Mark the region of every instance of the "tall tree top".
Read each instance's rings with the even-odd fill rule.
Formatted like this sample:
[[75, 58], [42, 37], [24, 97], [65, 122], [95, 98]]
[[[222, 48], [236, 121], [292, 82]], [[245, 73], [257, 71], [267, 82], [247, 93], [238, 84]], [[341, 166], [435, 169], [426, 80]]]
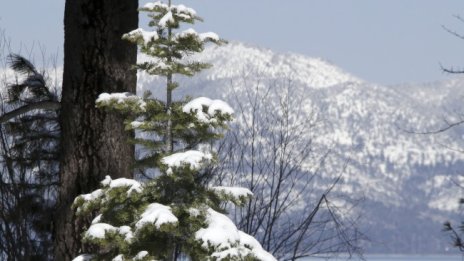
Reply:
[[148, 3], [138, 10], [142, 12], [147, 12], [150, 19], [148, 26], [155, 29], [152, 31], [147, 31], [141, 27], [123, 35], [123, 38], [139, 45], [141, 52], [153, 58], [151, 60], [138, 64], [137, 68], [147, 71], [149, 74], [166, 76], [176, 74], [191, 76], [200, 71], [210, 67], [210, 64], [192, 61], [185, 61], [185, 57], [195, 53], [199, 53], [203, 51], [206, 43], [222, 44], [227, 42], [222, 40], [215, 32], [197, 33], [192, 27], [179, 32], [182, 23], [189, 24], [193, 24], [197, 21], [204, 21], [197, 14], [195, 10], [184, 5], [176, 5], [166, 4], [159, 1], [152, 3]]

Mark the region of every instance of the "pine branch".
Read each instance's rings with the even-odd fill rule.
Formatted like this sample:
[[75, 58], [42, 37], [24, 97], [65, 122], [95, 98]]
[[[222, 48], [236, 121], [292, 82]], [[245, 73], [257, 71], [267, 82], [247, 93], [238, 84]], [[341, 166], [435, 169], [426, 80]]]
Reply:
[[10, 54], [8, 57], [8, 61], [10, 65], [10, 66], [13, 70], [23, 74], [39, 74], [36, 69], [35, 67], [30, 61], [23, 57], [17, 54]]
[[59, 102], [53, 101], [42, 101], [40, 102], [32, 103], [21, 107], [16, 109], [1, 116], [0, 117], [0, 124], [2, 124], [22, 114], [24, 114], [33, 110], [39, 109], [48, 110], [57, 110], [61, 108], [61, 104]]

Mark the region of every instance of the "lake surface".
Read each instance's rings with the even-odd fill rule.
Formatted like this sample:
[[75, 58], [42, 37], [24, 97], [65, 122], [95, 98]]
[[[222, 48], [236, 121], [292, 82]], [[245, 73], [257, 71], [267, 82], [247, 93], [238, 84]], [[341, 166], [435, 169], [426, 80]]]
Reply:
[[[364, 257], [366, 261], [464, 261], [464, 257], [461, 255], [365, 255]], [[356, 260], [361, 260], [355, 256], [351, 259], [347, 259], [346, 257], [342, 257], [329, 259], [323, 258], [319, 258], [313, 257], [315, 258], [309, 258], [301, 259], [301, 261], [321, 261], [328, 260], [333, 261]]]

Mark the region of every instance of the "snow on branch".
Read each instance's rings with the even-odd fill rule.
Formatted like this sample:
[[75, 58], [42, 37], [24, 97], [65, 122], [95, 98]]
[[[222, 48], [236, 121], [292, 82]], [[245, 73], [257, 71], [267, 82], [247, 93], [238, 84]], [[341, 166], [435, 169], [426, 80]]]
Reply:
[[176, 64], [172, 62], [168, 62], [161, 59], [150, 59], [150, 61], [139, 64], [143, 67], [140, 68], [145, 68], [148, 73], [151, 74], [159, 74], [163, 75], [169, 72], [176, 70]]
[[179, 5], [172, 5], [171, 7], [171, 11], [175, 12], [178, 15], [182, 15], [180, 14], [186, 15], [192, 18], [196, 17], [197, 16], [197, 12], [192, 8], [184, 6], [186, 5], [181, 4]]
[[148, 251], [144, 251], [146, 250], [138, 252], [136, 256], [135, 255], [134, 260], [142, 260], [149, 255]]
[[131, 94], [127, 92], [121, 93], [101, 93], [96, 101], [97, 106], [102, 107], [106, 106], [109, 107], [113, 107], [121, 109], [129, 109], [135, 107], [142, 111], [146, 111], [146, 104], [144, 100], [140, 97], [136, 95]]
[[157, 229], [160, 229], [161, 226], [168, 223], [173, 224], [178, 224], [178, 219], [172, 212], [170, 207], [157, 203], [152, 203], [146, 207], [145, 211], [142, 213], [141, 218], [135, 225], [138, 230], [147, 224], [154, 224]]
[[132, 195], [130, 194], [135, 191], [136, 192], [140, 193], [142, 190], [142, 185], [138, 181], [131, 179], [124, 178], [120, 178], [113, 180], [112, 180], [110, 176], [107, 175], [103, 181], [101, 183], [104, 187], [117, 188], [123, 187], [127, 187], [129, 188], [127, 192], [128, 195]]
[[124, 261], [125, 259], [124, 260], [124, 255], [122, 254], [120, 254], [118, 255], [111, 260], [112, 261]]
[[[76, 197], [73, 203], [73, 208], [76, 208], [76, 213], [79, 214], [86, 213], [100, 208], [101, 204], [108, 195], [107, 192], [109, 189], [120, 188], [127, 188], [127, 193], [126, 191], [127, 196], [131, 196], [133, 192], [142, 193], [142, 185], [137, 181], [131, 179], [123, 178], [112, 180], [110, 176], [106, 176], [104, 180], [100, 183], [103, 185], [103, 189], [98, 189], [92, 192], [87, 194], [83, 194]], [[92, 223], [99, 223], [101, 216], [97, 216]]]
[[196, 171], [200, 170], [203, 166], [203, 164], [207, 164], [212, 161], [213, 157], [210, 153], [205, 153], [200, 151], [192, 150], [188, 150], [190, 151], [176, 153], [162, 158], [161, 163], [168, 167], [166, 174], [172, 174], [174, 168], [188, 167], [191, 171]]
[[134, 236], [131, 227], [130, 227], [126, 225], [118, 228], [118, 233], [123, 236], [124, 236], [125, 241], [130, 242], [133, 238]]
[[212, 256], [218, 259], [218, 260], [239, 258], [243, 259], [250, 256], [257, 258], [258, 260], [269, 261], [277, 260], [274, 257], [263, 249], [257, 240], [243, 232], [239, 231], [233, 222], [226, 216], [209, 208], [206, 217], [207, 227], [199, 230], [195, 233], [196, 240], [200, 241], [203, 248], [207, 250], [213, 249]]
[[249, 189], [240, 187], [232, 187], [218, 186], [217, 186], [209, 188], [213, 191], [219, 196], [225, 200], [231, 201], [232, 202], [238, 205], [242, 205], [246, 203], [253, 195], [253, 194]]
[[167, 4], [160, 2], [162, 1], [156, 1], [158, 2], [151, 3], [147, 3], [143, 6], [142, 10], [143, 9], [147, 11], [155, 11], [159, 12], [162, 11], [166, 11], [170, 8], [169, 7]]
[[83, 194], [76, 197], [73, 203], [74, 206], [77, 206], [76, 213], [80, 214], [82, 210], [86, 211], [88, 209], [90, 209], [95, 205], [96, 201], [101, 199], [104, 195], [104, 193], [102, 189], [98, 189], [88, 194]]
[[175, 23], [174, 17], [177, 17], [187, 21], [197, 20], [201, 20], [201, 18], [197, 16], [197, 12], [192, 8], [186, 6], [182, 4], [178, 5], [172, 5], [170, 6], [160, 1], [145, 4], [140, 10], [142, 11], [155, 12], [160, 13], [165, 15], [161, 19], [159, 25], [161, 28], [165, 28], [167, 26], [167, 22]]
[[131, 128], [135, 129], [139, 128], [145, 124], [145, 122], [139, 121], [134, 121], [130, 122], [130, 124]]
[[82, 254], [78, 256], [73, 259], [72, 261], [91, 261], [94, 257], [94, 255], [88, 254]]
[[92, 221], [91, 224], [101, 223], [102, 214], [97, 215]]
[[188, 28], [190, 29], [187, 29], [181, 32], [176, 34], [174, 37], [174, 39], [184, 38], [192, 36], [194, 37], [198, 37], [199, 34], [192, 28]]
[[129, 242], [131, 241], [133, 237], [133, 233], [130, 227], [128, 226], [115, 227], [109, 224], [105, 223], [95, 223], [94, 225], [93, 223], [85, 233], [85, 238], [92, 240], [97, 239], [105, 239], [106, 235], [107, 232], [114, 233], [116, 233], [122, 236], [123, 236], [125, 241]]
[[206, 97], [201, 97], [194, 99], [183, 106], [183, 113], [195, 113], [197, 120], [203, 123], [211, 123], [216, 122], [215, 116], [220, 115], [226, 115], [230, 116], [233, 115], [234, 111], [227, 103], [221, 100], [212, 100]]
[[97, 224], [92, 224], [89, 228], [85, 233], [85, 235], [87, 238], [96, 239], [104, 239], [107, 232], [115, 232], [116, 230], [117, 229], [113, 226], [105, 223], [95, 223]]
[[171, 24], [175, 23], [175, 20], [171, 11], [168, 11], [160, 20], [158, 24], [159, 27], [162, 28], [167, 28], [169, 24]]
[[219, 36], [215, 33], [214, 32], [198, 33], [197, 33], [194, 29], [190, 28], [178, 33], [174, 36], [174, 40], [180, 41], [180, 40], [191, 37], [195, 38], [198, 41], [203, 43], [210, 42], [214, 42], [219, 44], [222, 43], [222, 42]]
[[145, 31], [144, 29], [140, 28], [138, 28], [128, 33], [124, 34], [122, 38], [125, 39], [137, 42], [140, 42], [144, 44], [144, 45], [148, 45], [150, 42], [155, 41], [159, 38], [158, 33], [154, 31], [154, 32]]
[[257, 260], [268, 261], [273, 261], [273, 260], [277, 261], [275, 257], [268, 252], [262, 248], [261, 244], [253, 237], [251, 235], [247, 234], [242, 231], [238, 231], [240, 238], [241, 244], [251, 249], [252, 255], [259, 259]]
[[215, 33], [213, 32], [205, 32], [207, 33], [203, 33], [199, 34], [199, 37], [203, 42], [208, 41], [219, 42], [220, 40], [219, 36]]
[[102, 189], [98, 189], [92, 192], [87, 194], [83, 194], [77, 197], [76, 199], [80, 198], [84, 200], [85, 201], [92, 201], [101, 198], [102, 195], [103, 197], [103, 193]]

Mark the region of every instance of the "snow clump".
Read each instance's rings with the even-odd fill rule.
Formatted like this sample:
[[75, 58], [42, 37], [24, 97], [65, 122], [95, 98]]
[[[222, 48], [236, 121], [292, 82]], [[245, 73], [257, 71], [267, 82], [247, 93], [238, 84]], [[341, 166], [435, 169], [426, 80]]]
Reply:
[[122, 104], [128, 104], [133, 103], [137, 105], [142, 111], [146, 111], [146, 104], [141, 97], [131, 94], [127, 92], [122, 92], [124, 93], [101, 93], [97, 99], [96, 102], [97, 105], [105, 105], [107, 106], [113, 103]]
[[103, 181], [100, 183], [104, 186], [109, 186], [110, 188], [129, 187], [129, 189], [127, 192], [128, 195], [132, 195], [130, 194], [135, 191], [136, 192], [140, 193], [142, 190], [142, 184], [137, 181], [132, 179], [122, 178], [112, 180], [110, 176], [107, 175]]
[[[224, 115], [233, 115], [234, 111], [227, 103], [221, 100], [213, 100], [206, 97], [201, 97], [194, 99], [183, 106], [183, 113], [190, 113], [192, 112], [196, 114], [196, 118], [201, 122], [205, 123], [209, 123], [213, 122], [217, 112], [218, 113]], [[206, 112], [204, 112], [204, 108], [206, 108]]]
[[162, 158], [161, 163], [167, 166], [168, 168], [166, 172], [168, 174], [173, 174], [173, 168], [188, 167], [193, 171], [200, 170], [204, 163], [209, 163], [213, 158], [212, 154], [206, 152], [206, 153], [194, 150], [188, 150], [190, 151], [176, 153]]
[[135, 225], [138, 230], [146, 224], [154, 224], [158, 230], [163, 224], [169, 223], [173, 223], [174, 224], [178, 222], [177, 218], [172, 212], [170, 207], [157, 203], [153, 203], [148, 205], [144, 212], [142, 213], [141, 218]]

